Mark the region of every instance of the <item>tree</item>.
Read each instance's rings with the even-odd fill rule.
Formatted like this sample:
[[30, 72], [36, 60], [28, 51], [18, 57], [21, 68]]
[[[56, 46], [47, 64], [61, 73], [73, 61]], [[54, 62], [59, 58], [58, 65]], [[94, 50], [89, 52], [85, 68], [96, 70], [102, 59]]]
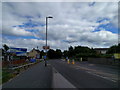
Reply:
[[107, 52], [107, 54], [120, 53], [120, 42], [118, 45], [114, 45], [109, 48]]
[[61, 58], [62, 57], [62, 53], [60, 49], [56, 49], [55, 56], [57, 58]]
[[56, 57], [55, 51], [53, 49], [49, 49], [49, 51], [47, 53], [48, 58], [53, 59]]
[[62, 57], [62, 53], [60, 49], [56, 49], [56, 51], [52, 49], [50, 49], [47, 54], [48, 56], [48, 58], [53, 59], [57, 59]]
[[68, 57], [68, 52], [69, 51], [65, 50], [63, 51], [63, 55], [65, 58]]
[[42, 51], [40, 51], [40, 57], [41, 59], [43, 55], [44, 57], [45, 53], [42, 49]]
[[68, 55], [69, 57], [73, 57], [75, 54], [74, 55], [74, 50], [72, 46], [70, 46], [69, 49]]

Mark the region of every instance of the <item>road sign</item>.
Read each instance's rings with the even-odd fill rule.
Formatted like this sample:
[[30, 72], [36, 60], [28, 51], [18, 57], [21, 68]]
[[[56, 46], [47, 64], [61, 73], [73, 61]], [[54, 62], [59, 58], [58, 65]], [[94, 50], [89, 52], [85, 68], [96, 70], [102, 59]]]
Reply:
[[43, 46], [43, 49], [50, 49], [50, 46]]
[[14, 53], [18, 56], [26, 56], [27, 50], [26, 48], [16, 48], [10, 47], [8, 52], [13, 53]]
[[46, 56], [44, 56], [44, 59], [46, 59]]
[[120, 59], [120, 53], [114, 53], [114, 58], [116, 59]]

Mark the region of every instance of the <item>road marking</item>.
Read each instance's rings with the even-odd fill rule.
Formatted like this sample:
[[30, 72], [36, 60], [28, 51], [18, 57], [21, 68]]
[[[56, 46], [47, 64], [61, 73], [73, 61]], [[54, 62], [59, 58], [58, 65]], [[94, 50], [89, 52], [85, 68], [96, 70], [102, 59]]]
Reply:
[[117, 82], [117, 80], [118, 80], [116, 75], [115, 74], [107, 73], [100, 71], [91, 69], [84, 67], [77, 66], [76, 69], [83, 69], [87, 71], [85, 72], [88, 72], [92, 74], [95, 73], [97, 75], [101, 76], [101, 75], [106, 78], [108, 78], [108, 77], [112, 79], [113, 81], [114, 79], [113, 83], [114, 81]]
[[[118, 77], [113, 74], [109, 73], [107, 73], [100, 71], [92, 69], [86, 67], [80, 66], [76, 65], [78, 66], [75, 66], [75, 69], [81, 69], [85, 70], [85, 72], [89, 73], [96, 76], [109, 80], [115, 82], [117, 82], [118, 79], [115, 77]], [[90, 66], [93, 66], [95, 64], [90, 64]], [[106, 76], [100, 76], [102, 75], [100, 74], [106, 75], [108, 75]], [[107, 76], [111, 76], [113, 77], [108, 77]], [[91, 71], [91, 72], [90, 73], [90, 71]]]
[[63, 61], [65, 61], [65, 59], [60, 59]]
[[110, 78], [99, 75], [88, 71], [86, 71], [86, 72], [99, 77], [109, 80], [114, 82], [118, 82], [114, 80], [113, 80]]

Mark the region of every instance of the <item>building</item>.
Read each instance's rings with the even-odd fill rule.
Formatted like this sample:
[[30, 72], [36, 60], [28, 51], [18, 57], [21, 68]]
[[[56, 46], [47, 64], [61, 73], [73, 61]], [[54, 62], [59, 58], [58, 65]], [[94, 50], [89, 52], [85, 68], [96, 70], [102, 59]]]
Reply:
[[95, 48], [94, 50], [99, 54], [106, 54], [106, 53], [108, 49], [109, 48]]
[[39, 59], [40, 57], [40, 51], [37, 49], [33, 48], [30, 52], [27, 53], [27, 56], [31, 58], [35, 58]]

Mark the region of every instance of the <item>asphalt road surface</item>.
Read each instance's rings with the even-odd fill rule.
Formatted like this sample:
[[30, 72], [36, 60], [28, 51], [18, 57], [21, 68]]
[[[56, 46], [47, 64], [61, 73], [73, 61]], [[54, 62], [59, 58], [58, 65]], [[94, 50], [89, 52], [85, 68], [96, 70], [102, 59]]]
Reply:
[[111, 80], [106, 77], [102, 77], [101, 75], [94, 74], [88, 69], [87, 71], [86, 68], [79, 68], [81, 67], [79, 64], [79, 67], [76, 67], [75, 63], [74, 65], [70, 64], [66, 64], [68, 63], [62, 60], [50, 60], [49, 62], [51, 65], [52, 66], [64, 77], [71, 83], [76, 87], [79, 88], [118, 88], [118, 82], [116, 81]]
[[[67, 64], [67, 62], [62, 60], [48, 60], [48, 66], [46, 67], [44, 66], [44, 62], [41, 62], [31, 67], [14, 78], [6, 83], [2, 85], [3, 90], [4, 90], [4, 88], [55, 88], [53, 87], [52, 87], [53, 81], [53, 68], [57, 70], [61, 75], [57, 74], [56, 76], [60, 76], [63, 80], [63, 76], [67, 81], [65, 82], [69, 82], [69, 86], [71, 84], [77, 88], [118, 88], [118, 82], [116, 78], [117, 78], [115, 74], [116, 74], [113, 69], [109, 69], [110, 72], [106, 71], [108, 70], [106, 67], [106, 69], [95, 66], [90, 64], [92, 66], [90, 66], [87, 64], [80, 64], [78, 63], [73, 65], [71, 64]], [[55, 77], [55, 78], [59, 80], [59, 77]], [[60, 79], [60, 84], [64, 83], [63, 82], [62, 83]], [[103, 69], [104, 72], [100, 71], [102, 69]], [[97, 69], [101, 69], [99, 70]], [[59, 84], [58, 86], [60, 86]], [[110, 73], [111, 72], [113, 73]], [[107, 76], [104, 76], [105, 75]]]

